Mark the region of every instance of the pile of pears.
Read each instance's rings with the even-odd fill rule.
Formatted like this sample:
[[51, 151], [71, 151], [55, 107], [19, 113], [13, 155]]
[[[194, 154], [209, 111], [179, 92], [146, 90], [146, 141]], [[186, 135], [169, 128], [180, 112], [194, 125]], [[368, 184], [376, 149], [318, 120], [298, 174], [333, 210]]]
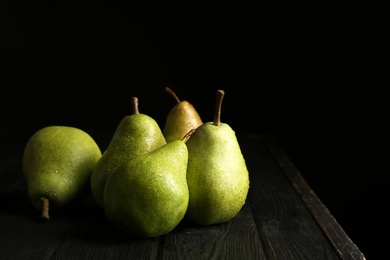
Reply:
[[213, 122], [203, 122], [193, 105], [185, 100], [180, 100], [170, 88], [166, 86], [165, 91], [175, 99], [176, 103], [168, 113], [163, 130], [151, 116], [139, 112], [138, 97], [132, 97], [132, 113], [121, 119], [106, 149], [102, 152], [92, 137], [84, 131], [75, 127], [65, 126], [49, 126], [39, 130], [31, 136], [26, 145], [23, 156], [23, 170], [27, 186], [27, 192], [33, 206], [41, 211], [41, 219], [50, 220], [49, 210], [56, 210], [81, 200], [90, 194], [102, 210], [110, 223], [119, 230], [133, 237], [144, 238], [156, 237], [169, 233], [184, 219], [200, 225], [211, 225], [227, 222], [236, 216], [245, 203], [250, 186], [249, 173], [234, 130], [227, 124], [221, 122], [221, 108], [225, 92], [219, 88], [217, 92]]

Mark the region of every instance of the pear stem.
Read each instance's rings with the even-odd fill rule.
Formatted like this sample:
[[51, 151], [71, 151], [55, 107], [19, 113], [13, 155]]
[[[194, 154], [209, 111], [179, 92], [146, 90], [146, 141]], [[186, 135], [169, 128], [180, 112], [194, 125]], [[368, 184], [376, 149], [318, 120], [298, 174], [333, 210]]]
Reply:
[[41, 219], [46, 221], [50, 220], [49, 211], [49, 200], [47, 198], [43, 197], [41, 198], [42, 208]]
[[216, 126], [220, 126], [221, 120], [221, 113], [222, 103], [225, 92], [223, 90], [219, 89], [217, 92], [216, 100], [216, 104], [214, 118], [213, 124]]
[[192, 135], [195, 131], [195, 129], [191, 129], [190, 131], [186, 133], [184, 137], [183, 136], [182, 140], [185, 144], [187, 141]]
[[139, 114], [139, 107], [138, 98], [136, 97], [132, 97], [132, 114]]
[[178, 103], [180, 103], [180, 100], [173, 90], [172, 91], [169, 87], [165, 87], [164, 90], [170, 94], [176, 101]]

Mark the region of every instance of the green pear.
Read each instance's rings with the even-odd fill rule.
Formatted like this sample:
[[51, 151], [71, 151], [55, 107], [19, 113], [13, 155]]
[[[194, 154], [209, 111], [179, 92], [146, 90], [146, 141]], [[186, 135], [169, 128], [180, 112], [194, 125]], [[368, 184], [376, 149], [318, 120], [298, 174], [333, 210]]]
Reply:
[[134, 237], [146, 238], [155, 237], [166, 234], [173, 230], [179, 223], [183, 219], [188, 206], [189, 194], [186, 178], [186, 174], [188, 158], [188, 152], [185, 143], [189, 135], [187, 135], [181, 140], [175, 140], [155, 150], [137, 157], [132, 160], [128, 160], [119, 166], [109, 177], [105, 185], [104, 198], [104, 208], [105, 214], [110, 223], [124, 233]]
[[167, 143], [158, 124], [151, 116], [139, 112], [137, 97], [132, 97], [132, 114], [125, 116], [119, 123], [106, 149], [93, 170], [91, 178], [91, 191], [94, 198], [98, 205], [103, 208], [103, 194], [106, 181], [108, 177], [120, 164], [133, 158], [141, 154], [143, 154], [158, 148]]
[[189, 155], [187, 174], [187, 181], [189, 189], [189, 206], [185, 218], [202, 225], [208, 225], [222, 223], [228, 221], [237, 215], [245, 203], [249, 187], [249, 173], [237, 139], [234, 131], [227, 123], [221, 123], [220, 117], [221, 113], [221, 106], [224, 95], [224, 90], [217, 90], [217, 97], [216, 108], [213, 122], [207, 122], [198, 127], [186, 143]]
[[185, 100], [181, 100], [177, 97], [176, 93], [172, 91], [169, 87], [165, 87], [165, 91], [169, 93], [177, 102], [171, 109], [167, 115], [163, 131], [163, 133], [167, 142], [170, 142], [174, 140], [180, 140], [192, 129], [196, 128], [203, 123], [199, 114], [195, 108], [192, 104]]
[[99, 147], [91, 136], [83, 130], [74, 127], [66, 126], [48, 126], [39, 130], [32, 135], [26, 144], [23, 155], [23, 173], [26, 181], [28, 196], [31, 201], [33, 206], [42, 211], [42, 217], [45, 221], [50, 219], [49, 212], [49, 208], [56, 210], [81, 199], [90, 193], [90, 188], [89, 184], [92, 171], [96, 163], [101, 157], [102, 153]]

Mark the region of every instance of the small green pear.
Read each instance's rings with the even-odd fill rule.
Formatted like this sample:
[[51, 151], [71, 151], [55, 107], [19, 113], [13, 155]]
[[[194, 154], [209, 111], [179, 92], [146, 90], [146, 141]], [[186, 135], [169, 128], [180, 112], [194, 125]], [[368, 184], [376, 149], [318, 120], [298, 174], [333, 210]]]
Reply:
[[133, 237], [146, 238], [155, 237], [166, 234], [173, 230], [183, 218], [188, 207], [189, 193], [186, 178], [186, 174], [188, 158], [187, 146], [184, 144], [190, 135], [191, 131], [181, 140], [175, 140], [157, 149], [127, 161], [122, 164], [109, 176], [105, 186], [104, 197], [104, 206], [105, 214], [110, 223], [121, 231]]
[[23, 172], [26, 182], [28, 195], [34, 207], [42, 211], [42, 220], [50, 220], [49, 209], [58, 209], [83, 198], [89, 194], [90, 190], [89, 184], [92, 171], [96, 163], [101, 157], [102, 153], [99, 147], [95, 141], [89, 134], [82, 130], [74, 127], [66, 126], [48, 126], [39, 130], [32, 135], [26, 144], [23, 155]]
[[224, 95], [224, 90], [218, 90], [215, 113], [213, 122], [207, 122], [198, 127], [186, 143], [188, 148], [189, 156], [187, 174], [187, 181], [189, 189], [189, 206], [185, 217], [194, 222], [203, 225], [208, 225], [222, 223], [228, 221], [237, 215], [245, 203], [249, 188], [249, 173], [237, 139], [234, 131], [227, 123], [221, 123], [220, 117], [221, 113], [221, 106]]
[[169, 87], [165, 87], [165, 91], [169, 93], [176, 101], [176, 105], [172, 107], [168, 114], [166, 118], [164, 129], [163, 128], [163, 133], [167, 142], [175, 140], [180, 140], [192, 129], [196, 128], [203, 123], [199, 114], [195, 108], [192, 104], [185, 100], [181, 100], [177, 97], [176, 93], [172, 91]]
[[141, 154], [143, 154], [163, 146], [166, 142], [158, 123], [150, 116], [139, 112], [137, 97], [132, 97], [132, 114], [124, 117], [119, 123], [107, 148], [97, 163], [92, 173], [91, 180], [91, 189], [93, 197], [99, 206], [103, 208], [103, 194], [106, 181], [108, 177], [120, 164], [133, 158]]

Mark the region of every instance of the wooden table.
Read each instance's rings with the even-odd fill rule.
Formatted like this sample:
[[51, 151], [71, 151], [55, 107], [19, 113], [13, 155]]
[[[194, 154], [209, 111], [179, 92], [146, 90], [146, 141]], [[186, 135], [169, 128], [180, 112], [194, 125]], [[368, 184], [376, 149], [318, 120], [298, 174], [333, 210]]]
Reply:
[[[0, 260], [29, 259], [148, 259], [294, 259], [300, 260], [329, 259], [365, 259], [363, 254], [350, 239], [343, 229], [310, 187], [271, 135], [237, 135], [250, 173], [250, 189], [246, 203], [237, 216], [227, 223], [209, 226], [198, 226], [184, 221], [174, 230], [166, 235], [151, 239], [133, 239], [122, 234], [108, 223], [103, 212], [90, 197], [58, 212], [51, 212], [51, 221], [44, 223], [38, 222], [39, 213], [29, 202], [21, 169], [23, 148], [30, 133], [11, 133], [0, 141]], [[105, 148], [109, 141], [111, 132], [90, 133], [100, 146]]]

